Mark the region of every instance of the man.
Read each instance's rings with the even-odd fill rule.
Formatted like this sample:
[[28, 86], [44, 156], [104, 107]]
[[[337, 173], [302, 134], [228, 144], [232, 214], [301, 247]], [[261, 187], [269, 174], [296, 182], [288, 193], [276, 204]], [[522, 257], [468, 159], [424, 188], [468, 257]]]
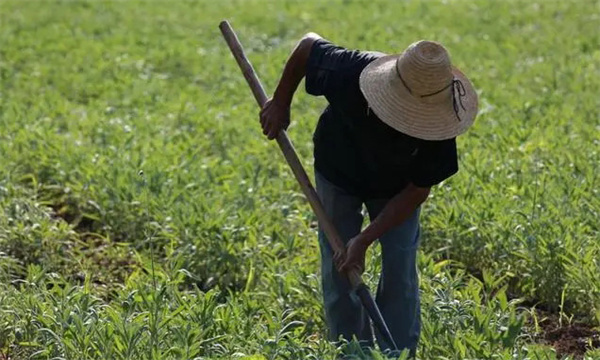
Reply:
[[[427, 199], [431, 187], [458, 172], [455, 136], [465, 132], [474, 121], [477, 111], [477, 95], [468, 79], [451, 65], [448, 53], [441, 44], [422, 40], [411, 45], [401, 54], [387, 56], [381, 53], [350, 50], [337, 46], [310, 32], [302, 38], [287, 61], [275, 93], [261, 110], [260, 119], [264, 134], [271, 139], [289, 125], [291, 100], [300, 82], [305, 77], [306, 92], [315, 96], [324, 95], [329, 104], [321, 116], [314, 135], [314, 149], [317, 192], [326, 210], [347, 246], [346, 258], [335, 258], [323, 232], [319, 231], [322, 271], [322, 281], [326, 319], [332, 340], [356, 338], [368, 347], [373, 347], [373, 336], [367, 315], [357, 298], [351, 292], [342, 274], [352, 268], [364, 271], [365, 251], [378, 238], [382, 248], [382, 272], [378, 285], [376, 301], [399, 349], [409, 349], [412, 354], [416, 351], [420, 330], [420, 308], [416, 256], [419, 239], [419, 206]], [[367, 209], [371, 224], [361, 231], [363, 203]], [[389, 350], [389, 345], [375, 333], [381, 350]]]

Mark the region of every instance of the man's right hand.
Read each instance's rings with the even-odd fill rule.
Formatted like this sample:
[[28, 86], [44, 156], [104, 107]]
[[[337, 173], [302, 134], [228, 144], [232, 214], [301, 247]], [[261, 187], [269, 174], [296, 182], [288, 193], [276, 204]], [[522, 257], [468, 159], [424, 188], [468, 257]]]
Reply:
[[275, 139], [282, 129], [287, 129], [290, 123], [290, 106], [280, 102], [275, 98], [270, 98], [265, 104], [260, 112], [260, 122], [263, 130], [263, 134], [267, 136], [269, 140]]
[[308, 60], [313, 43], [321, 37], [317, 34], [313, 33], [307, 33], [298, 43], [286, 63], [281, 78], [272, 98], [267, 101], [260, 112], [260, 120], [264, 135], [265, 135], [271, 140], [277, 137], [280, 131], [287, 128], [290, 123], [290, 107], [294, 93], [306, 72], [306, 64]]

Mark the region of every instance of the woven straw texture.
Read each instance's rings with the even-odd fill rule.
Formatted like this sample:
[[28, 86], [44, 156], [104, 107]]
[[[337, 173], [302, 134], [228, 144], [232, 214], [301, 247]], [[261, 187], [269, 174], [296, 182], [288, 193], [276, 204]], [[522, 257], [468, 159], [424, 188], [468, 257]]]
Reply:
[[362, 72], [360, 78], [360, 87], [370, 107], [381, 120], [393, 128], [410, 136], [426, 140], [442, 140], [455, 137], [465, 132], [473, 123], [477, 114], [478, 104], [477, 95], [471, 83], [465, 75], [451, 65], [450, 58], [445, 48], [438, 43], [429, 41], [419, 41], [409, 46], [402, 54], [385, 56], [370, 63]]

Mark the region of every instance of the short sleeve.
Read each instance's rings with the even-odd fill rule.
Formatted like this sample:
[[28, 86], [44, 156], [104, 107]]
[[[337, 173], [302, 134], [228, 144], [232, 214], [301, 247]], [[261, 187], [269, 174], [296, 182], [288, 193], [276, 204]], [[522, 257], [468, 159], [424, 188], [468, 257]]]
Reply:
[[419, 187], [430, 187], [436, 185], [458, 172], [458, 165], [456, 143], [454, 137], [453, 139], [438, 141], [423, 141], [419, 147], [414, 159], [410, 179], [413, 184]]
[[363, 68], [370, 62], [376, 58], [376, 54], [369, 52], [363, 52], [356, 50], [349, 50], [331, 43], [323, 39], [318, 39], [313, 43], [306, 67], [306, 72], [305, 85], [307, 93], [317, 96], [324, 95], [330, 102], [345, 93], [348, 93], [349, 88], [358, 87], [358, 78]]

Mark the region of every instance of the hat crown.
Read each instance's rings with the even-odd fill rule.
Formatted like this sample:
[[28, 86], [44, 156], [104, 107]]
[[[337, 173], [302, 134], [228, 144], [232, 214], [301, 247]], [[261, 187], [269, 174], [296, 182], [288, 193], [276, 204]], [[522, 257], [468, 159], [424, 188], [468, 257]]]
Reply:
[[423, 40], [411, 44], [398, 59], [396, 65], [398, 73], [402, 80], [403, 85], [407, 87], [412, 95], [417, 96], [425, 96], [436, 93], [445, 88], [452, 82], [453, 78], [452, 67], [449, 54], [445, 48], [440, 44], [436, 42]]

